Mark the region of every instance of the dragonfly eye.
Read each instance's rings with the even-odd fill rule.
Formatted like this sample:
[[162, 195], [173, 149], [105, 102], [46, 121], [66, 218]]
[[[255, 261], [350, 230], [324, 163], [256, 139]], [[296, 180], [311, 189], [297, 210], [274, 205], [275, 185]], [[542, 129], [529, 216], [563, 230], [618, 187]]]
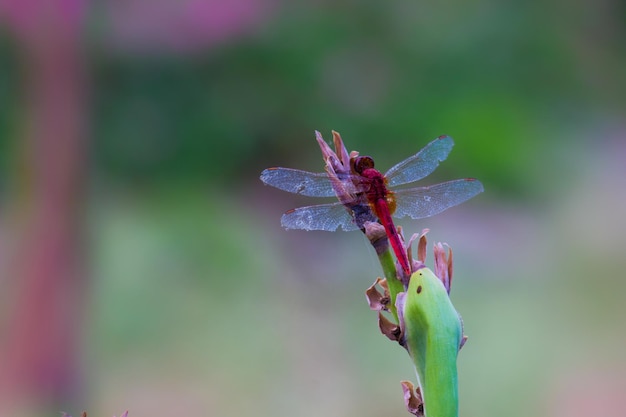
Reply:
[[353, 167], [353, 171], [359, 174], [362, 174], [364, 170], [374, 168], [374, 162], [372, 158], [368, 156], [361, 156], [353, 159], [352, 162]]

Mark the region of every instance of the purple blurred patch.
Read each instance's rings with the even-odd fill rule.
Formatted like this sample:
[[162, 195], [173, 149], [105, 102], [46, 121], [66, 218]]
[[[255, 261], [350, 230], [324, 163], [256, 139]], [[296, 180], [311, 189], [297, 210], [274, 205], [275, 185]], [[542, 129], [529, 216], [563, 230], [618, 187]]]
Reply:
[[233, 0], [226, 2], [215, 0], [182, 0], [178, 1], [154, 0], [116, 0], [103, 3], [110, 26], [105, 34], [105, 42], [116, 49], [150, 52], [197, 52], [230, 41], [254, 34], [276, 11], [278, 2], [274, 0]]

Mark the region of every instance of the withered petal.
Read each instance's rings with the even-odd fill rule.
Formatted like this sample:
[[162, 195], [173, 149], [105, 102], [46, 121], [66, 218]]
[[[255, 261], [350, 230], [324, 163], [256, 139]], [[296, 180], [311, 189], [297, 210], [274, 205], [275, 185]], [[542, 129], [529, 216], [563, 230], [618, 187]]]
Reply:
[[349, 165], [350, 157], [339, 133], [333, 130], [332, 129], [333, 140], [335, 148], [335, 151], [339, 159], [343, 166], [348, 167]]
[[417, 257], [420, 262], [424, 264], [426, 263], [427, 245], [427, 240], [426, 235], [429, 231], [429, 229], [423, 229], [419, 237], [419, 239], [417, 251]]
[[415, 390], [412, 383], [408, 381], [401, 381], [402, 391], [403, 389], [404, 400], [408, 411], [412, 414], [417, 417], [424, 417], [424, 406], [420, 388], [419, 385]]
[[452, 283], [453, 273], [453, 258], [452, 251], [451, 247], [446, 244], [448, 248], [448, 281], [449, 279], [448, 288], [448, 293], [450, 292]]
[[401, 334], [400, 327], [396, 324], [392, 322], [388, 319], [379, 311], [378, 320], [379, 328], [382, 334], [388, 338], [393, 341], [400, 341]]
[[[370, 309], [376, 311], [387, 311], [390, 298], [388, 287], [385, 279], [381, 279], [380, 276], [366, 291], [365, 295], [369, 305]], [[378, 285], [383, 289], [383, 294], [375, 287]]]
[[[441, 280], [449, 294], [451, 289], [452, 273], [453, 269], [452, 256], [452, 250], [449, 245], [439, 242], [434, 245], [434, 274]], [[448, 249], [447, 254], [444, 245]]]
[[460, 340], [459, 350], [464, 346], [468, 339], [468, 337], [467, 335], [463, 335], [461, 341]]
[[406, 292], [401, 292], [396, 295], [396, 300], [395, 304], [399, 323], [398, 324], [400, 332], [400, 338], [399, 343], [403, 346], [405, 345], [404, 340], [405, 326], [404, 313], [404, 309], [406, 298]]

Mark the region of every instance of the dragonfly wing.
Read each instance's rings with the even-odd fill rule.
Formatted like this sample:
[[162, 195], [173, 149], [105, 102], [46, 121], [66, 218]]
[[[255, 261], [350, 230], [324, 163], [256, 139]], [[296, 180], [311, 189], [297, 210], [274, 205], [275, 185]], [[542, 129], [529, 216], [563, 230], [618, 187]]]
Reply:
[[440, 162], [445, 160], [450, 152], [454, 144], [453, 139], [448, 136], [440, 136], [426, 146], [416, 154], [408, 158], [394, 166], [385, 173], [389, 186], [395, 186], [409, 183], [417, 181], [425, 177], [431, 173], [436, 169]]
[[429, 217], [437, 214], [449, 208], [464, 202], [480, 193], [484, 190], [482, 184], [477, 179], [459, 179], [430, 186], [413, 188], [409, 189], [396, 191], [396, 208], [394, 216], [399, 218], [406, 217], [417, 219]]
[[281, 221], [282, 226], [286, 229], [334, 231], [340, 228], [346, 231], [358, 230], [358, 228], [352, 216], [343, 204], [339, 203], [326, 204], [303, 207], [292, 209], [283, 214]]
[[262, 172], [260, 178], [263, 183], [288, 192], [307, 196], [318, 197], [334, 197], [335, 194], [328, 176], [326, 173], [315, 173], [294, 169], [277, 167], [266, 169]]

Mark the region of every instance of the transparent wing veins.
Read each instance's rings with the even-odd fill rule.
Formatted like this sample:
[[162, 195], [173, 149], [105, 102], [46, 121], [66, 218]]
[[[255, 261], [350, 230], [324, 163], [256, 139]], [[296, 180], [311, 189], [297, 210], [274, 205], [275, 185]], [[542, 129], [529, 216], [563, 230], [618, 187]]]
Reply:
[[333, 203], [302, 207], [292, 209], [284, 213], [281, 218], [281, 224], [286, 229], [311, 230], [317, 230], [334, 232], [340, 228], [344, 231], [348, 231], [357, 230], [358, 228], [352, 216], [342, 203]]
[[385, 174], [388, 181], [388, 185], [392, 187], [417, 181], [427, 176], [431, 173], [438, 167], [439, 163], [445, 160], [449, 154], [454, 144], [453, 139], [448, 136], [441, 136], [428, 144], [416, 154], [400, 162], [388, 170]]
[[449, 208], [464, 202], [484, 191], [482, 184], [477, 179], [458, 179], [430, 186], [420, 187], [396, 191], [396, 201], [397, 205], [396, 210], [393, 216], [398, 218], [409, 217], [413, 219], [419, 219], [429, 217], [442, 212]]
[[277, 167], [266, 169], [262, 172], [260, 178], [262, 182], [266, 184], [287, 192], [314, 197], [336, 197], [327, 173], [314, 173], [296, 169]]

